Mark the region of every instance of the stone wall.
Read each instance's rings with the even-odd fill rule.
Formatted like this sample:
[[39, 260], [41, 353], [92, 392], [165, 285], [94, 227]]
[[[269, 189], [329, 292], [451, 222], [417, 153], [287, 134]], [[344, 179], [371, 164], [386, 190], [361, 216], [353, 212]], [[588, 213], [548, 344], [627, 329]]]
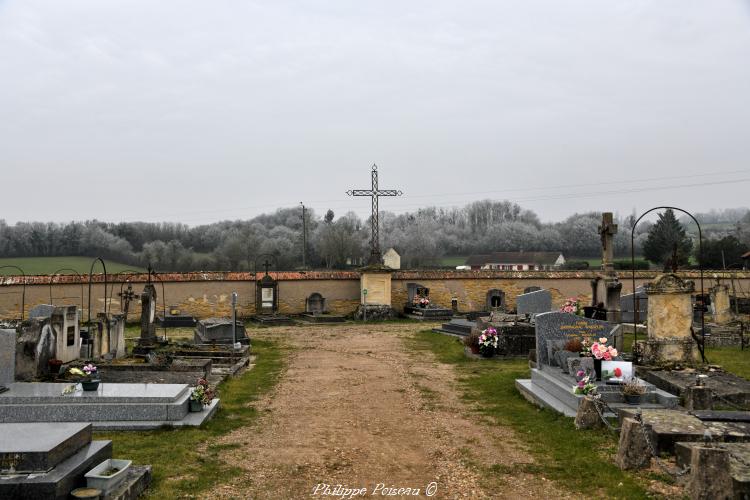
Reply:
[[[457, 298], [460, 311], [484, 310], [487, 292], [492, 289], [504, 290], [508, 308], [515, 308], [515, 299], [526, 287], [537, 286], [551, 290], [554, 307], [559, 307], [567, 297], [580, 297], [587, 304], [591, 297], [591, 279], [595, 277], [595, 272], [520, 272], [498, 271], [394, 271], [392, 275], [391, 291], [393, 307], [400, 311], [407, 299], [407, 283], [418, 283], [429, 288], [433, 304], [449, 308], [453, 297]], [[175, 305], [184, 312], [200, 318], [229, 315], [231, 311], [231, 292], [239, 292], [239, 314], [245, 316], [255, 314], [255, 279], [252, 273], [186, 273], [161, 275], [167, 307]], [[360, 277], [358, 272], [283, 272], [271, 274], [279, 281], [279, 312], [286, 314], [304, 313], [305, 299], [316, 292], [326, 298], [327, 309], [334, 314], [349, 314], [356, 310], [360, 302]], [[82, 321], [87, 320], [88, 284], [84, 282], [83, 289], [77, 276], [56, 276], [51, 287], [53, 304], [74, 304], [82, 307]], [[0, 318], [18, 318], [20, 311], [22, 277], [0, 278]], [[46, 276], [29, 276], [27, 280], [25, 308], [27, 313], [35, 305], [50, 302], [50, 278]], [[119, 293], [125, 286], [115, 276], [110, 276], [107, 291], [110, 313], [121, 313]], [[103, 277], [95, 276], [91, 297], [92, 318], [105, 307]], [[140, 294], [146, 281], [146, 275], [130, 277], [134, 292]], [[641, 271], [636, 274], [637, 286], [653, 279], [657, 273]], [[738, 274], [742, 289], [750, 289], [750, 272]], [[622, 273], [623, 294], [630, 293], [632, 287], [629, 274]], [[129, 318], [132, 322], [140, 316], [139, 303], [131, 303]], [[155, 284], [158, 296], [158, 313], [162, 314], [162, 283], [157, 280]], [[698, 273], [692, 272], [680, 275], [697, 281]], [[705, 280], [706, 291], [713, 283]], [[713, 277], [716, 271], [706, 275]]]

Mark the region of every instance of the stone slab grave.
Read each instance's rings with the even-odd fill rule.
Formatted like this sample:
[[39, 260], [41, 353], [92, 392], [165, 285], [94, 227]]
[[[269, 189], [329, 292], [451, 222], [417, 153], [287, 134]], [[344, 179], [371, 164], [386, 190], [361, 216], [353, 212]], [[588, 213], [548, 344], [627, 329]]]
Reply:
[[182, 312], [178, 307], [173, 305], [168, 307], [165, 315], [157, 316], [156, 323], [159, 327], [164, 328], [196, 327], [195, 326], [197, 322], [196, 318], [190, 315], [182, 313]]
[[[232, 323], [232, 320], [228, 318], [209, 318], [198, 321], [194, 332], [194, 343], [198, 345], [223, 344], [232, 344], [235, 342]], [[250, 343], [243, 321], [236, 321], [236, 341], [244, 345], [249, 345]]]
[[549, 290], [538, 290], [516, 296], [516, 307], [518, 315], [525, 315], [527, 314], [534, 315], [552, 311], [552, 297]]
[[240, 349], [234, 349], [230, 346], [226, 345], [189, 345], [184, 344], [177, 345], [171, 353], [173, 363], [177, 361], [184, 361], [189, 362], [194, 360], [211, 361], [211, 366], [210, 375], [205, 377], [211, 384], [217, 384], [229, 377], [234, 377], [244, 369], [250, 365], [253, 358], [251, 351], [251, 346], [242, 345]]
[[443, 323], [441, 327], [433, 328], [433, 332], [460, 337], [464, 337], [468, 336], [476, 325], [476, 321], [471, 321], [461, 318], [454, 318], [448, 323]]
[[[568, 373], [570, 364], [565, 358], [565, 372], [560, 364], [564, 345], [569, 339], [583, 337], [592, 339], [607, 338], [610, 345], [621, 346], [622, 338], [620, 326], [603, 321], [590, 319], [563, 312], [551, 312], [536, 315], [536, 338], [537, 368], [531, 368], [531, 379], [516, 379], [516, 387], [526, 399], [539, 406], [549, 408], [570, 417], [575, 416], [583, 396], [572, 394], [576, 382], [575, 375]], [[677, 397], [659, 389], [650, 383], [643, 382], [647, 390], [640, 408], [675, 408], [679, 402]], [[599, 381], [596, 389], [613, 410], [627, 406], [618, 386]]]
[[[707, 431], [710, 433], [711, 440], [715, 442], [750, 442], [750, 422], [702, 420], [689, 412], [664, 409], [641, 409], [641, 417], [652, 439], [657, 454], [661, 455], [662, 453], [675, 454], [676, 442], [703, 442]], [[622, 408], [617, 412], [621, 422], [624, 418], [635, 418], [637, 409], [632, 408]]]
[[219, 405], [219, 399], [214, 399], [208, 409], [195, 413], [188, 413], [188, 404], [191, 388], [185, 384], [124, 384], [100, 383], [97, 391], [83, 391], [79, 389], [64, 395], [64, 390], [74, 384], [58, 383], [14, 383], [9, 385], [9, 390], [0, 395], [0, 423], [39, 422], [91, 422], [96, 430], [133, 430], [154, 429], [164, 426], [188, 426], [199, 425], [213, 416]]
[[0, 423], [0, 498], [28, 498], [67, 499], [74, 488], [85, 485], [84, 474], [101, 462], [112, 457], [112, 441], [92, 441], [92, 425], [88, 423]]
[[130, 362], [117, 361], [113, 362], [101, 362], [97, 364], [99, 378], [104, 383], [140, 383], [163, 384], [194, 384], [198, 378], [208, 379], [212, 372], [213, 368], [212, 360], [203, 358], [185, 359], [172, 359], [164, 363], [138, 362], [134, 361]]
[[407, 283], [407, 302], [404, 306], [404, 313], [406, 317], [421, 321], [431, 321], [450, 320], [453, 315], [453, 310], [444, 307], [440, 307], [435, 304], [431, 303], [425, 307], [421, 307], [418, 303], [419, 298], [425, 298], [429, 299], [429, 288], [416, 283]]
[[677, 395], [684, 396], [688, 387], [695, 386], [697, 374], [704, 375], [703, 384], [712, 390], [714, 406], [737, 406], [750, 409], [750, 381], [722, 370], [697, 370], [693, 369], [677, 370], [655, 370], [644, 367], [638, 367], [639, 376], [660, 388], [666, 391]]

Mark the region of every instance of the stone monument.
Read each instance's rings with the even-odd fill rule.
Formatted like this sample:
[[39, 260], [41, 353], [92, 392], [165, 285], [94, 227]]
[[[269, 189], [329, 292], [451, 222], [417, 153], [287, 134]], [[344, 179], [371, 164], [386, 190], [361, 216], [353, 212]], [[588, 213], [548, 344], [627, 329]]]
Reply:
[[711, 302], [711, 311], [713, 319], [713, 322], [719, 325], [725, 325], [735, 320], [731, 308], [729, 289], [727, 285], [717, 283], [715, 286], [709, 289]]
[[618, 227], [613, 221], [613, 214], [605, 211], [602, 215], [602, 223], [599, 229], [602, 245], [602, 258], [601, 273], [594, 278], [591, 283], [592, 289], [592, 307], [603, 307], [606, 312], [607, 321], [617, 323], [621, 321], [620, 297], [622, 286], [618, 279], [614, 266], [614, 235], [618, 232]]
[[676, 364], [693, 365], [697, 359], [697, 345], [692, 334], [693, 313], [692, 294], [695, 289], [694, 282], [680, 279], [677, 275], [671, 273], [661, 275], [651, 282], [644, 286], [649, 302], [647, 322], [648, 336], [647, 340], [638, 342], [637, 350], [640, 355], [642, 363], [656, 366]]

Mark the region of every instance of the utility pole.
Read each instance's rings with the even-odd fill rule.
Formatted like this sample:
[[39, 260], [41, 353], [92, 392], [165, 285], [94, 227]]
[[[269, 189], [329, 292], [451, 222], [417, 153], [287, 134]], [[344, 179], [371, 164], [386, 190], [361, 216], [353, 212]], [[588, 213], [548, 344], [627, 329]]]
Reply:
[[307, 230], [306, 209], [305, 205], [301, 202], [300, 203], [302, 210], [302, 267], [304, 268], [308, 267], [306, 265], [307, 256], [306, 258], [307, 250]]

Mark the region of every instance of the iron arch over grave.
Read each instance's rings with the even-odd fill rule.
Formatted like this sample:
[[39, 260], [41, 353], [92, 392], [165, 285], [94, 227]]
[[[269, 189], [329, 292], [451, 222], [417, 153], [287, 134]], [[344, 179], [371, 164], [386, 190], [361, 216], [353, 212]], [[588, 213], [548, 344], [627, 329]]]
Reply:
[[491, 289], [487, 292], [486, 299], [486, 306], [488, 311], [495, 310], [505, 310], [505, 292], [499, 289]]
[[[634, 330], [634, 339], [633, 346], [636, 347], [638, 332], [637, 327], [637, 323], [639, 319], [639, 300], [636, 300], [636, 281], [635, 258], [635, 249], [634, 245], [635, 231], [638, 224], [646, 215], [658, 210], [675, 210], [685, 214], [693, 220], [698, 230], [699, 236], [699, 253], [698, 258], [700, 278], [700, 296], [705, 298], [703, 274], [704, 276], [703, 261], [703, 245], [702, 230], [700, 224], [694, 216], [689, 212], [681, 208], [668, 206], [660, 206], [648, 210], [639, 216], [634, 223], [631, 230], [631, 261], [632, 279], [634, 318], [633, 326]], [[695, 339], [698, 345], [703, 363], [708, 363], [705, 354], [705, 307], [701, 307], [701, 341], [699, 342]]]

